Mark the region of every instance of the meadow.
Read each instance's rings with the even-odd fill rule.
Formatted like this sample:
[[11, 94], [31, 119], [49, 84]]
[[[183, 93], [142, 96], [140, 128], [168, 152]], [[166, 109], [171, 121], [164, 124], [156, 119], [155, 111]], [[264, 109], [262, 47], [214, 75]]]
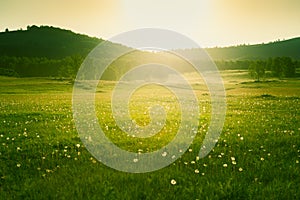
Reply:
[[[300, 199], [300, 80], [296, 78], [279, 80], [275, 79], [257, 82], [250, 79], [247, 71], [221, 71], [225, 86], [227, 98], [227, 110], [225, 123], [220, 138], [214, 149], [203, 160], [197, 157], [203, 137], [207, 130], [210, 119], [210, 98], [208, 92], [201, 82], [194, 81], [193, 87], [198, 98], [201, 113], [200, 124], [197, 136], [187, 151], [171, 165], [155, 172], [139, 174], [125, 173], [110, 168], [95, 159], [85, 148], [78, 135], [73, 121], [72, 104], [72, 82], [47, 78], [16, 78], [0, 77], [0, 199]], [[145, 108], [151, 105], [151, 99], [158, 98], [168, 110], [166, 128], [156, 135], [147, 139], [128, 138], [115, 124], [110, 110], [110, 97], [114, 82], [105, 81], [100, 84], [97, 90], [97, 116], [108, 137], [119, 146], [129, 151], [138, 152], [150, 152], [160, 148], [171, 140], [178, 125], [177, 106], [170, 95], [162, 89], [157, 89], [158, 93], [149, 97], [147, 92], [140, 91], [133, 99], [135, 103], [130, 105], [132, 109], [132, 117], [140, 124], [148, 124], [149, 116]], [[148, 102], [144, 101], [146, 95]]]

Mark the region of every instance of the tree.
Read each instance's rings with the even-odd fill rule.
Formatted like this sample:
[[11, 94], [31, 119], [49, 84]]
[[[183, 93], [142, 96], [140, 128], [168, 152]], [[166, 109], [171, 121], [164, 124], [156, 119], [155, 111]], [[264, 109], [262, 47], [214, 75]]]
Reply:
[[250, 65], [249, 69], [250, 75], [254, 78], [259, 82], [261, 78], [263, 78], [265, 76], [266, 64], [262, 61], [253, 61]]

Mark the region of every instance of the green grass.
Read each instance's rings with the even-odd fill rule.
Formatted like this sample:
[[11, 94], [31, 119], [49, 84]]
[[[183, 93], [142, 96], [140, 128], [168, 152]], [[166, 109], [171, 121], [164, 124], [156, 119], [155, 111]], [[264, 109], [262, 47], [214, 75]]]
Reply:
[[[210, 116], [210, 101], [208, 93], [201, 84], [194, 84], [195, 91], [198, 97], [200, 108], [202, 112], [198, 134], [190, 148], [184, 155], [168, 167], [154, 172], [142, 174], [133, 174], [116, 171], [95, 160], [85, 148], [77, 134], [72, 117], [72, 86], [69, 82], [47, 79], [19, 79], [0, 77], [0, 199], [300, 199], [300, 193], [300, 85], [300, 80], [290, 79], [256, 83], [250, 80], [244, 71], [224, 71], [223, 75], [227, 96], [227, 113], [224, 128], [217, 145], [207, 157], [198, 160], [197, 155], [204, 135], [207, 130]], [[118, 145], [123, 148], [135, 152], [142, 148], [144, 152], [150, 152], [159, 148], [170, 141], [174, 135], [172, 130], [176, 130], [178, 118], [176, 103], [172, 100], [171, 95], [163, 90], [144, 101], [147, 91], [141, 91], [133, 97], [135, 104], [131, 104], [133, 118], [140, 124], [145, 124], [150, 121], [146, 108], [152, 104], [156, 98], [170, 108], [165, 129], [157, 135], [147, 139], [130, 138], [125, 134], [121, 132], [114, 122], [110, 110], [110, 92], [114, 83], [105, 82], [97, 89], [97, 111], [101, 126], [107, 126], [107, 136]], [[175, 180], [176, 184], [172, 185], [170, 180]]]

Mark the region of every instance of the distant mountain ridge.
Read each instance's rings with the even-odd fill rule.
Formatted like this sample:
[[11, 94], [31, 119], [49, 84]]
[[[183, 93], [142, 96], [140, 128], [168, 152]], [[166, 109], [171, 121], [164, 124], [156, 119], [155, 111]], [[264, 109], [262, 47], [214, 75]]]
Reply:
[[[44, 26], [39, 27], [34, 25], [27, 27], [27, 30], [10, 31], [0, 32], [0, 56], [32, 57], [43, 57], [53, 59], [61, 59], [69, 56], [78, 55], [84, 57], [95, 47], [104, 40], [97, 38], [75, 33], [69, 30], [66, 30], [54, 27]], [[215, 60], [226, 60], [224, 61], [233, 60], [257, 60], [261, 59], [265, 60], [271, 57], [290, 57], [293, 59], [300, 60], [300, 37], [291, 39], [264, 44], [248, 45], [243, 45], [218, 48], [208, 48], [206, 49], [210, 56]], [[187, 51], [193, 51], [193, 49], [188, 49]]]

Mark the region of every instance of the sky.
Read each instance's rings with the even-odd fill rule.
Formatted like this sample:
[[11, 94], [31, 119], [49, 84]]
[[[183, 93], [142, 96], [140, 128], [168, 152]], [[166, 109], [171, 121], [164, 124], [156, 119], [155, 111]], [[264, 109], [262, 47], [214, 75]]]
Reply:
[[8, 30], [26, 29], [27, 25], [49, 25], [71, 30], [75, 32], [106, 39], [123, 32], [141, 28], [160, 28], [172, 30], [185, 35], [197, 42], [202, 47], [228, 46], [242, 44], [254, 44], [273, 41], [280, 39], [287, 39], [300, 36], [300, 0], [62, 0], [0, 0], [0, 31]]

